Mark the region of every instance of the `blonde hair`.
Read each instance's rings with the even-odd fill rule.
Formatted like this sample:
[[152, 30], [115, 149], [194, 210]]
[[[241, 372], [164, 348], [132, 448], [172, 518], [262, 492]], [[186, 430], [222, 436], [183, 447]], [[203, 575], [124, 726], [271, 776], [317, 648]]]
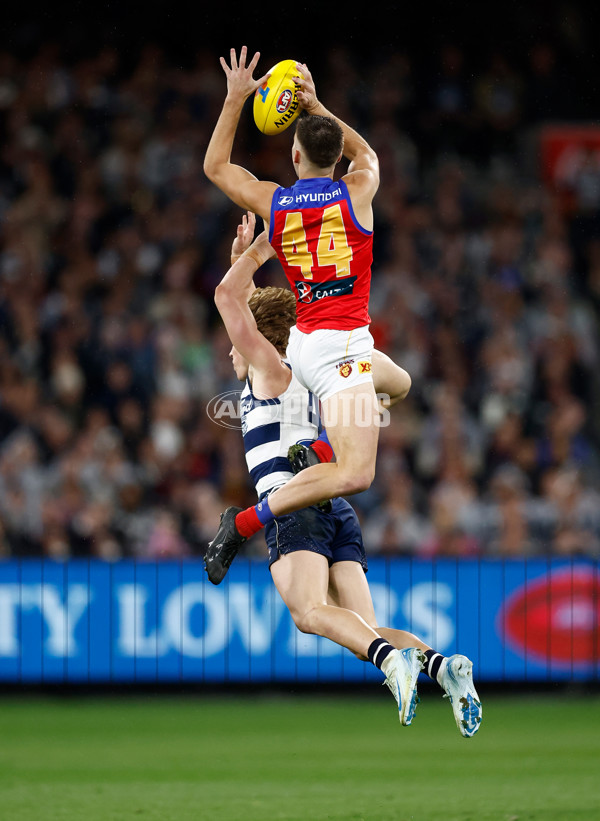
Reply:
[[251, 311], [255, 319], [258, 329], [277, 350], [281, 355], [285, 355], [288, 342], [290, 329], [296, 322], [296, 300], [292, 292], [288, 289], [269, 286], [264, 288], [257, 288], [252, 294], [248, 302]]

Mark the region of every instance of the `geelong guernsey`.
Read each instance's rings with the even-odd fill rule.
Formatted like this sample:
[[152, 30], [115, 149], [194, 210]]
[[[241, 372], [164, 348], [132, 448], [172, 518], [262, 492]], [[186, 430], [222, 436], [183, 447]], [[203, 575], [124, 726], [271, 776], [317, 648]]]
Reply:
[[273, 194], [268, 240], [276, 251], [292, 290], [297, 297], [297, 327], [306, 334], [317, 329], [350, 330], [370, 324], [368, 308], [371, 275], [373, 234], [360, 226], [356, 220], [346, 183], [325, 178], [300, 179], [290, 188], [279, 187]]
[[255, 485], [259, 499], [292, 478], [293, 474], [287, 457], [288, 447], [297, 443], [310, 444], [319, 436], [318, 406], [315, 396], [301, 385], [292, 372], [292, 378], [286, 391], [276, 398], [261, 400], [254, 396], [248, 379], [241, 395], [241, 421], [245, 454], [249, 472]]

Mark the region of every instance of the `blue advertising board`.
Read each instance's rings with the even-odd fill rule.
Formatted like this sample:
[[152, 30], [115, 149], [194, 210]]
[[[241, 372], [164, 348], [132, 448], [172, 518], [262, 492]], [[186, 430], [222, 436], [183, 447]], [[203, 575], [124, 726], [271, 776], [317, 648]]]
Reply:
[[[382, 679], [378, 671], [330, 641], [298, 632], [272, 583], [266, 563], [237, 559], [221, 586], [209, 584], [200, 561], [177, 562], [7, 561], [0, 564], [0, 683], [255, 682], [352, 682]], [[371, 559], [368, 577], [379, 625], [412, 631], [444, 655], [460, 651], [474, 660], [477, 681], [598, 681], [600, 668], [600, 567], [597, 562], [533, 559], [528, 561]]]

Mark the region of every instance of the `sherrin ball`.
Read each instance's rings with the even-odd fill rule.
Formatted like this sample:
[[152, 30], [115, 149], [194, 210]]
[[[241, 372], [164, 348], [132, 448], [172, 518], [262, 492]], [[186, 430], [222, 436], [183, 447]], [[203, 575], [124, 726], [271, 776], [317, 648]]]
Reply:
[[290, 59], [281, 61], [272, 67], [269, 79], [255, 92], [253, 111], [256, 125], [261, 132], [267, 135], [274, 135], [283, 131], [291, 125], [297, 117], [300, 111], [296, 93], [296, 86], [292, 77], [303, 77], [298, 70], [296, 61]]

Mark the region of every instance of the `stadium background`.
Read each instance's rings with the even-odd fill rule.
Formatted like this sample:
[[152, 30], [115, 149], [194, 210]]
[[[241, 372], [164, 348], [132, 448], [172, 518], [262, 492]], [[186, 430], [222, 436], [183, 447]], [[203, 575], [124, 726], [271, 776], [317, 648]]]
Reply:
[[[197, 563], [225, 505], [253, 502], [237, 422], [214, 397], [236, 398], [238, 390], [227, 355], [229, 346], [211, 296], [228, 263], [230, 243], [241, 215], [204, 177], [200, 165], [226, 86], [217, 58], [243, 43], [263, 51], [262, 70], [290, 53], [311, 65], [322, 100], [366, 135], [381, 157], [382, 183], [375, 202], [375, 254], [371, 308], [376, 344], [410, 372], [414, 386], [382, 432], [377, 473], [372, 489], [354, 498], [375, 572], [401, 574], [401, 595], [412, 595], [412, 562], [426, 563], [429, 615], [413, 618], [433, 638], [445, 588], [435, 579], [474, 567], [485, 574], [501, 565], [503, 598], [486, 620], [505, 642], [508, 606], [533, 581], [551, 598], [534, 641], [530, 627], [510, 627], [512, 644], [542, 653], [538, 679], [556, 662], [577, 677], [597, 677], [597, 561], [600, 543], [598, 320], [600, 297], [600, 130], [597, 126], [594, 18], [579, 4], [511, 4], [493, 16], [465, 5], [418, 11], [405, 4], [375, 4], [369, 16], [350, 11], [331, 25], [310, 4], [286, 14], [269, 3], [252, 12], [200, 6], [191, 17], [182, 4], [155, 3], [141, 11], [132, 4], [23, 6], [10, 2], [0, 42], [0, 216], [2, 223], [0, 258], [0, 543], [5, 582], [21, 589], [17, 610], [6, 592], [5, 647], [32, 631], [42, 643], [28, 643], [36, 673], [20, 655], [3, 657], [7, 679], [56, 677], [42, 649], [51, 618], [44, 608], [45, 574], [58, 576], [53, 589], [69, 619], [68, 559], [76, 575], [105, 562], [135, 576], [138, 561], [156, 563], [161, 579], [183, 562]], [[241, 122], [234, 153], [260, 177], [292, 182], [288, 134], [266, 139], [254, 128], [249, 107]], [[558, 620], [572, 637], [564, 659], [541, 649], [543, 632]], [[264, 539], [258, 534], [244, 547], [246, 576], [263, 563]], [[162, 596], [147, 594], [153, 622], [158, 623]], [[280, 283], [280, 271], [271, 262], [260, 281]], [[103, 595], [112, 614], [120, 594], [110, 585]], [[502, 677], [493, 663], [485, 678]], [[480, 608], [468, 616], [485, 620]]]
[[[382, 435], [377, 479], [369, 492], [355, 498], [371, 555], [598, 555], [600, 524], [598, 497], [598, 212], [600, 189], [595, 121], [596, 59], [589, 13], [576, 5], [548, 4], [542, 21], [535, 3], [506, 9], [484, 27], [483, 13], [465, 9], [403, 17], [408, 7], [387, 5], [364, 20], [350, 13], [328, 29], [305, 6], [303, 22], [257, 12], [232, 22], [225, 12], [199, 10], [192, 27], [178, 5], [155, 3], [141, 16], [129, 6], [53, 6], [5, 26], [2, 34], [1, 321], [2, 371], [0, 382], [2, 552], [9, 556], [179, 557], [199, 554], [224, 504], [253, 500], [237, 431], [217, 427], [204, 412], [211, 397], [237, 388], [226, 354], [229, 348], [212, 303], [212, 291], [228, 263], [230, 242], [240, 215], [208, 182], [201, 171], [203, 153], [225, 89], [218, 58], [232, 39], [264, 50], [261, 67], [295, 50], [313, 66], [324, 101], [366, 133], [381, 157], [382, 183], [376, 202], [376, 240], [371, 309], [376, 343], [411, 373], [412, 393]], [[260, 177], [290, 181], [289, 134], [267, 140], [258, 134], [247, 111], [235, 149]], [[559, 122], [587, 128], [585, 148], [566, 132], [548, 127]], [[259, 556], [264, 544], [256, 538], [247, 551]], [[316, 28], [305, 43], [295, 29]], [[272, 267], [264, 279], [280, 283], [280, 273]]]
[[[446, 821], [596, 821], [600, 814], [597, 777], [599, 548], [598, 314], [600, 289], [597, 9], [583, 3], [449, 4], [370, 3], [367, 10], [274, 4], [91, 3], [21, 3], [4, 0], [0, 43], [0, 815], [13, 821], [79, 819], [344, 819]], [[448, 706], [425, 680], [415, 727], [402, 731], [376, 675], [349, 655], [294, 631], [272, 591], [258, 536], [219, 589], [206, 584], [198, 558], [225, 504], [252, 502], [238, 431], [211, 422], [205, 410], [212, 397], [236, 389], [212, 298], [239, 215], [201, 175], [202, 156], [225, 91], [217, 56], [243, 44], [262, 51], [261, 68], [291, 56], [310, 64], [323, 101], [365, 133], [380, 155], [383, 182], [376, 199], [376, 233], [371, 310], [377, 343], [412, 373], [413, 389], [382, 434], [376, 482], [354, 501], [364, 528], [378, 615], [396, 627], [410, 626], [446, 653], [457, 649], [474, 657], [485, 711], [482, 732], [467, 744], [459, 738]], [[290, 181], [289, 135], [266, 140], [255, 131], [249, 110], [241, 124], [235, 153], [260, 176]], [[274, 266], [263, 279], [281, 283]]]

